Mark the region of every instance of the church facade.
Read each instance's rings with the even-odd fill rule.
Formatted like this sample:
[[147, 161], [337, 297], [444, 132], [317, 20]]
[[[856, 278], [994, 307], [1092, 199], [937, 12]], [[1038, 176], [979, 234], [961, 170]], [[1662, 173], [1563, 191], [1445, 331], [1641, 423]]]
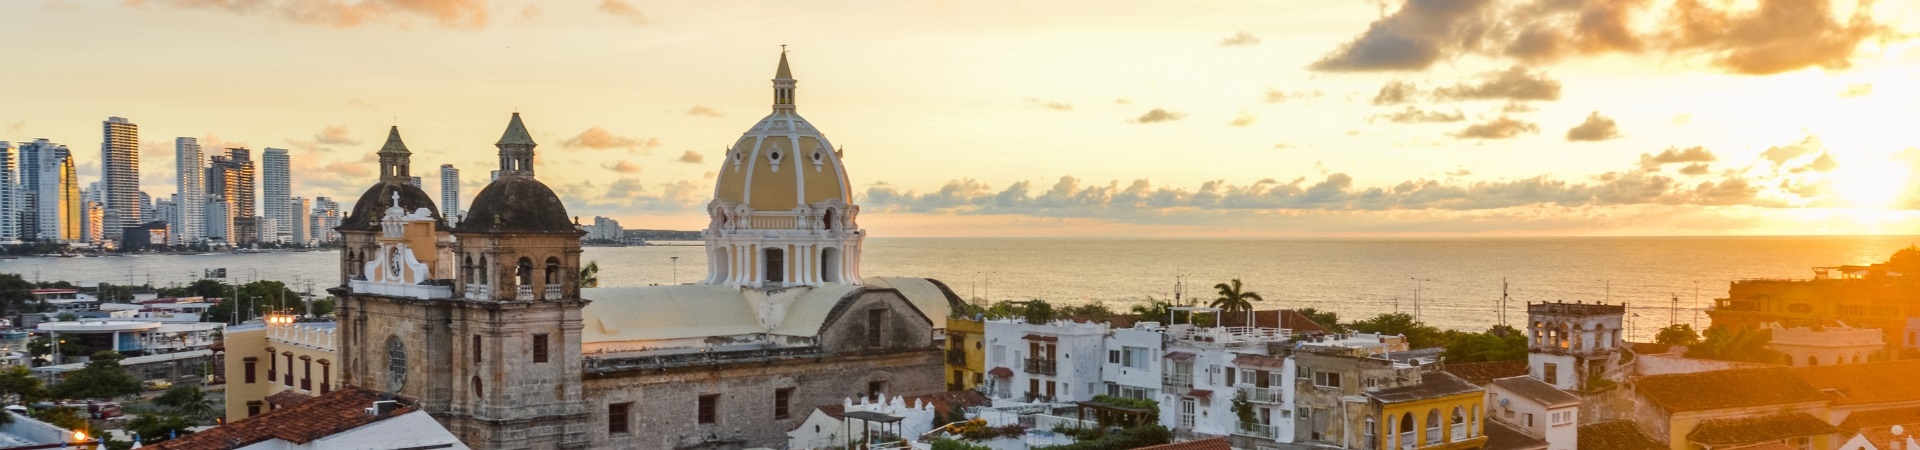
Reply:
[[553, 191], [535, 176], [533, 139], [517, 112], [496, 144], [501, 174], [475, 197], [460, 223], [448, 223], [425, 193], [410, 183], [410, 155], [395, 128], [379, 152], [382, 178], [365, 192], [338, 230], [343, 237], [338, 315], [342, 382], [410, 398], [468, 445], [480, 449], [582, 448], [733, 449], [807, 444], [786, 442], [787, 434], [815, 406], [858, 395], [931, 393], [943, 390], [941, 349], [946, 317], [960, 298], [935, 279], [860, 276], [859, 257], [864, 236], [839, 151], [795, 111], [795, 82], [783, 53], [774, 80], [773, 112], [738, 139], [723, 160], [703, 235], [709, 257], [709, 277], [694, 285], [586, 289], [579, 285], [582, 232]]

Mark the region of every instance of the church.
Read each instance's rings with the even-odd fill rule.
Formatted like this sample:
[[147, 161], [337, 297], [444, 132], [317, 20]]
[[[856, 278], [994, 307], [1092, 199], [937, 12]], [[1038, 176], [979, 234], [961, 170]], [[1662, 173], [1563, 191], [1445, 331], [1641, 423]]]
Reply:
[[787, 446], [786, 431], [800, 424], [814, 406], [862, 395], [931, 393], [943, 390], [941, 349], [947, 315], [960, 300], [946, 285], [927, 278], [862, 277], [859, 260], [865, 235], [840, 151], [796, 111], [794, 79], [783, 51], [774, 77], [772, 111], [733, 143], [721, 161], [703, 235], [709, 274], [701, 283], [674, 286], [583, 288], [579, 283], [582, 232], [556, 194], [535, 175], [535, 142], [520, 114], [514, 113], [497, 143], [499, 176], [476, 195], [461, 222], [449, 223], [426, 193], [411, 183], [410, 154], [395, 127], [379, 151], [380, 180], [365, 191], [337, 231], [343, 236], [337, 318], [342, 383], [414, 399], [418, 406], [475, 449], [619, 448], [656, 449], [734, 449]]

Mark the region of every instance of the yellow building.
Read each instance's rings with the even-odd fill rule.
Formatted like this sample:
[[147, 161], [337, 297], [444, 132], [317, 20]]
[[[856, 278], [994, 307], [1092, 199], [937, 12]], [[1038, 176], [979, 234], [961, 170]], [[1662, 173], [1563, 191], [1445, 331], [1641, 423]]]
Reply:
[[280, 402], [292, 398], [318, 396], [339, 388], [339, 378], [334, 366], [338, 360], [334, 322], [278, 323], [287, 316], [271, 316], [267, 325], [255, 324], [227, 328], [224, 341], [225, 407], [227, 421], [233, 421], [271, 411]]
[[1641, 430], [1674, 450], [1711, 450], [1780, 443], [1795, 448], [1835, 448], [1834, 435], [1843, 432], [1823, 419], [1831, 417], [1830, 404], [1836, 396], [1825, 393], [1794, 373], [1794, 369], [1782, 366], [1636, 377], [1632, 385], [1635, 409], [1632, 417]]
[[947, 327], [947, 343], [945, 371], [947, 375], [947, 391], [971, 390], [984, 383], [984, 343], [985, 339], [984, 322], [973, 318], [949, 318], [946, 323]]
[[1484, 434], [1485, 390], [1446, 372], [1422, 373], [1419, 384], [1365, 392], [1370, 411], [1363, 424], [1365, 448], [1418, 449], [1451, 450], [1484, 448], [1487, 440]]

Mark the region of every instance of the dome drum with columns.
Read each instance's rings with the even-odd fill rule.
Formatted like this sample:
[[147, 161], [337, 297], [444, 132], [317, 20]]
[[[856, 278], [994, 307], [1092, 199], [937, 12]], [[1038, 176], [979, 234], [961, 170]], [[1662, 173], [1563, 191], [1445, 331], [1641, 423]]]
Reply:
[[766, 288], [862, 284], [858, 258], [865, 233], [857, 224], [858, 206], [850, 203], [852, 193], [841, 157], [822, 133], [797, 114], [794, 101], [795, 84], [784, 52], [773, 80], [775, 92], [772, 112], [748, 130], [725, 154], [716, 184], [714, 199], [706, 206], [711, 219], [703, 233], [709, 255], [709, 276], [704, 283], [741, 287]]

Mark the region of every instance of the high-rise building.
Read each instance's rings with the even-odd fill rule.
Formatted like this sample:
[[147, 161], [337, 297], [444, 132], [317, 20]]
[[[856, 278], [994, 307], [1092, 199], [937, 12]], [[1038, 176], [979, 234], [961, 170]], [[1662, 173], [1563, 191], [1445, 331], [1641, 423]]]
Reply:
[[[29, 206], [35, 217], [35, 238], [42, 241], [57, 242], [78, 242], [82, 236], [82, 215], [84, 211], [80, 189], [72, 156], [67, 146], [48, 143], [45, 139], [36, 140], [33, 159], [37, 162], [32, 181], [35, 186], [33, 201]], [[22, 155], [28, 155], [28, 151], [23, 150]]]
[[217, 195], [228, 204], [226, 211], [231, 227], [225, 235], [229, 244], [238, 246], [253, 243], [258, 232], [255, 203], [255, 169], [250, 150], [245, 148], [229, 148], [227, 155], [213, 155], [205, 176], [206, 193], [211, 197]]
[[15, 146], [9, 142], [0, 141], [0, 243], [16, 243], [22, 238], [19, 228], [22, 210], [19, 205], [19, 190], [18, 167], [16, 160], [17, 154]]
[[280, 242], [280, 236], [275, 233], [278, 228], [278, 224], [276, 218], [265, 216], [256, 216], [254, 219], [256, 235], [253, 242]]
[[261, 216], [272, 221], [275, 226], [269, 227], [262, 223], [260, 234], [263, 240], [284, 242], [291, 241], [291, 229], [289, 225], [293, 217], [288, 203], [291, 197], [290, 190], [290, 159], [286, 149], [274, 148], [266, 148], [260, 160]]
[[[163, 221], [168, 224], [168, 228], [171, 229], [178, 226], [178, 194], [174, 194], [168, 198], [156, 200], [152, 211], [153, 214], [149, 217], [149, 222], [158, 221]], [[149, 244], [156, 245], [166, 244], [169, 245], [176, 245], [176, 241], [169, 232], [169, 239], [164, 242], [152, 242]]]
[[458, 217], [462, 217], [460, 204], [460, 181], [459, 170], [450, 164], [443, 164], [440, 168], [441, 206], [443, 214], [449, 222], [459, 223]]
[[103, 123], [103, 137], [101, 147], [101, 190], [102, 207], [111, 213], [104, 214], [111, 223], [103, 223], [101, 228], [110, 231], [105, 239], [118, 241], [121, 227], [137, 226], [143, 223], [142, 210], [140, 199], [138, 126], [121, 117], [111, 117]]
[[624, 230], [617, 220], [600, 216], [596, 216], [593, 220], [593, 225], [587, 229], [588, 235], [585, 237], [590, 240], [608, 240], [619, 241], [624, 239]]
[[314, 199], [310, 226], [313, 230], [313, 240], [325, 243], [335, 242], [340, 238], [335, 229], [341, 224], [342, 216], [340, 205], [329, 197], [322, 196]]
[[80, 241], [89, 244], [100, 244], [106, 240], [105, 233], [105, 221], [107, 217], [106, 211], [101, 203], [97, 201], [86, 201], [83, 205], [83, 212], [81, 216], [81, 236]]
[[288, 215], [291, 219], [288, 225], [291, 231], [291, 243], [298, 245], [309, 245], [313, 239], [313, 234], [309, 218], [312, 208], [311, 200], [300, 197], [293, 197], [288, 204], [290, 210]]
[[204, 237], [207, 242], [231, 245], [232, 241], [231, 237], [233, 222], [229, 213], [231, 204], [227, 202], [222, 194], [210, 194], [205, 197], [206, 201], [203, 207], [204, 228]]
[[178, 213], [170, 225], [176, 244], [191, 244], [199, 242], [207, 237], [205, 212], [206, 198], [206, 189], [204, 185], [205, 170], [201, 148], [194, 137], [178, 137], [176, 141], [177, 200], [175, 201]]
[[46, 209], [41, 207], [42, 190], [59, 190], [42, 182], [47, 172], [58, 165], [58, 161], [70, 155], [66, 146], [49, 142], [46, 138], [18, 144], [18, 187], [15, 202], [19, 218], [18, 227], [21, 240], [60, 240], [58, 231], [45, 231], [59, 228], [57, 221], [43, 225], [41, 219], [63, 217], [59, 212], [61, 197], [48, 197]]

